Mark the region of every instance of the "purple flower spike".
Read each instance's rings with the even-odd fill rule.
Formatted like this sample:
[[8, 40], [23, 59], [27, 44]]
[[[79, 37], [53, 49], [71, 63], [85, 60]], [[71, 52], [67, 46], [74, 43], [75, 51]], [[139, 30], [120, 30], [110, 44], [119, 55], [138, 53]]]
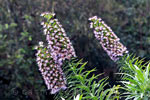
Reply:
[[43, 13], [43, 17], [44, 16], [49, 16], [45, 18], [47, 18], [47, 22], [42, 22], [42, 23], [44, 30], [44, 34], [46, 35], [46, 39], [48, 42], [48, 47], [51, 52], [52, 52], [51, 54], [53, 58], [54, 58], [56, 63], [60, 64], [60, 66], [62, 65], [63, 61], [67, 59], [68, 60], [72, 58], [70, 57], [76, 57], [75, 51], [72, 45], [72, 44], [69, 39], [66, 35], [65, 31], [62, 27], [62, 25], [57, 21], [59, 20], [54, 18], [55, 14], [53, 13], [45, 13], [45, 15]]
[[39, 46], [36, 47], [36, 48], [38, 52], [36, 54], [36, 60], [39, 67], [39, 69], [42, 75], [44, 80], [47, 87], [47, 88], [51, 90], [51, 94], [55, 94], [57, 92], [61, 89], [63, 89], [63, 90], [67, 88], [65, 84], [66, 84], [66, 79], [65, 81], [64, 75], [61, 68], [60, 69], [59, 64], [56, 64], [54, 60], [51, 55], [52, 54], [48, 51], [47, 46], [46, 48], [43, 44], [43, 42], [39, 42]]
[[97, 40], [99, 41], [103, 48], [107, 53], [112, 60], [115, 61], [119, 60], [119, 58], [121, 55], [122, 57], [124, 53], [128, 53], [127, 49], [122, 43], [121, 44], [119, 40], [120, 40], [115, 34], [110, 27], [106, 25], [104, 21], [101, 20], [103, 19], [96, 17], [98, 16], [95, 16], [88, 19], [91, 21], [90, 26], [90, 28], [94, 28], [94, 34]]
[[70, 60], [72, 57], [76, 57], [75, 51], [69, 39], [66, 35], [65, 31], [60, 24], [57, 19], [54, 18], [55, 14], [53, 13], [45, 12], [40, 15], [48, 20], [46, 22], [42, 22], [41, 25], [42, 25], [44, 30], [43, 31], [45, 36], [46, 34], [46, 39], [48, 43], [48, 45], [46, 46], [43, 45], [43, 42], [39, 42], [39, 46], [36, 47], [37, 51], [38, 51], [36, 55], [37, 57], [37, 63], [39, 67], [39, 71], [40, 70], [45, 82], [47, 86], [47, 88], [51, 90], [51, 94], [54, 94], [60, 90], [63, 89], [63, 90], [67, 88], [66, 85], [66, 80], [63, 72], [62, 69], [63, 62], [66, 60]]

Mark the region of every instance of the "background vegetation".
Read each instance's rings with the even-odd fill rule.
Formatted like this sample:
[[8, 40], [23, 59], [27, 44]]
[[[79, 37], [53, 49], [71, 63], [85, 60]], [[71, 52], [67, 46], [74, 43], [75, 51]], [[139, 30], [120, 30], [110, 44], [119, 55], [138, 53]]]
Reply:
[[104, 76], [111, 76], [110, 79], [111, 84], [114, 84], [115, 79], [111, 73], [116, 72], [116, 65], [111, 61], [107, 55], [100, 46], [98, 42], [94, 38], [93, 31], [89, 27], [88, 18], [92, 16], [96, 15], [102, 18], [113, 30], [121, 40], [121, 41], [128, 49], [131, 53], [135, 53], [141, 57], [146, 57], [146, 60], [150, 58], [150, 12], [150, 0], [85, 0], [22, 0], [0, 0], [0, 94], [0, 98], [5, 99], [19, 99], [46, 100], [51, 96], [47, 90], [40, 74], [37, 66], [35, 60], [35, 52], [33, 48], [39, 40], [43, 40], [42, 29], [40, 25], [41, 20], [40, 16], [39, 16], [41, 12], [50, 11], [55, 11], [57, 17], [63, 26], [71, 40], [78, 56], [88, 62], [89, 69], [93, 69], [95, 66], [98, 70], [95, 74], [105, 72]]

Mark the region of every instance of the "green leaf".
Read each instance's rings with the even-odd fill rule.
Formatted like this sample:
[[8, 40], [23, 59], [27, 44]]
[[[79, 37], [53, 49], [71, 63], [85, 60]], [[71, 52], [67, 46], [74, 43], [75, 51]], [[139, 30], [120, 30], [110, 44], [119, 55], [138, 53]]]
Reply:
[[9, 25], [7, 24], [5, 24], [5, 29], [8, 29], [9, 27]]

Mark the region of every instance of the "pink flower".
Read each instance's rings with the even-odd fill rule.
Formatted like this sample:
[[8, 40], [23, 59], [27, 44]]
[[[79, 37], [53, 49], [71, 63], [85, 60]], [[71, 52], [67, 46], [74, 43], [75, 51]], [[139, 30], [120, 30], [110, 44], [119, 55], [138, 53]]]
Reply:
[[[59, 90], [63, 88], [62, 86], [64, 85], [65, 87], [65, 83], [66, 81], [64, 77], [62, 69], [59, 67], [57, 66], [61, 66], [57, 64], [53, 58], [51, 54], [51, 52], [49, 52], [48, 48], [43, 45], [42, 47], [40, 43], [39, 46], [37, 48], [38, 52], [36, 52], [40, 54], [37, 55], [36, 53], [37, 57], [37, 60], [36, 60], [39, 67], [39, 69], [42, 75], [46, 85], [48, 86], [46, 87], [52, 91], [50, 92], [54, 94], [56, 92], [52, 90], [54, 90], [54, 87], [57, 87], [58, 90], [59, 88]], [[62, 78], [64, 80], [58, 80]], [[55, 53], [54, 54], [57, 56]], [[40, 56], [43, 55], [45, 56]], [[60, 84], [62, 85], [57, 85]], [[56, 83], [58, 84], [55, 84]]]
[[41, 16], [44, 16], [42, 17], [47, 18], [47, 22], [42, 22], [41, 25], [43, 25], [43, 29], [45, 36], [46, 34], [46, 39], [48, 43], [49, 44], [45, 47], [43, 43], [44, 42], [40, 42], [38, 48], [37, 46], [37, 51], [38, 51], [36, 55], [37, 56], [37, 60], [36, 60], [38, 64], [40, 70], [48, 89], [50, 89], [52, 94], [54, 94], [60, 90], [62, 89], [66, 89], [67, 88], [65, 84], [66, 84], [66, 80], [64, 76], [64, 74], [61, 67], [62, 67], [63, 63], [65, 60], [69, 60], [73, 57], [76, 57], [75, 51], [72, 45], [72, 44], [66, 34], [64, 29], [63, 29], [61, 24], [57, 21], [59, 20], [54, 18], [55, 14], [54, 13], [50, 13], [46, 12], [47, 13], [42, 13]]
[[111, 29], [111, 28], [106, 25], [104, 21], [101, 20], [103, 19], [96, 17], [98, 16], [93, 16], [95, 17], [89, 18], [90, 22], [91, 20], [90, 27], [95, 29], [94, 32], [94, 34], [97, 40], [99, 41], [103, 48], [107, 53], [112, 60], [115, 61], [119, 60], [119, 58], [121, 55], [122, 57], [124, 53], [128, 53], [127, 48], [122, 44], [121, 44], [119, 40], [120, 40], [116, 35]]

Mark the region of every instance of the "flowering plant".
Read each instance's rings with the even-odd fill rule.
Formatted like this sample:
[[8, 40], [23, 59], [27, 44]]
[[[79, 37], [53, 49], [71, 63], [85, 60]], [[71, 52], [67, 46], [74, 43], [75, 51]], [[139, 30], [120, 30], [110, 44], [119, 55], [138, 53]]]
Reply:
[[59, 64], [55, 63], [55, 62], [51, 54], [48, 50], [48, 48], [43, 45], [43, 42], [39, 42], [39, 47], [38, 45], [36, 49], [38, 50], [38, 51], [36, 55], [37, 57], [37, 63], [39, 67], [39, 69], [42, 75], [45, 82], [45, 85], [46, 83], [48, 89], [51, 89], [51, 94], [55, 94], [57, 92], [61, 89], [66, 89], [65, 83], [66, 84], [62, 70], [59, 66]]
[[47, 13], [43, 13], [40, 15], [47, 19], [47, 20], [48, 21], [40, 23], [43, 25], [44, 31], [45, 36], [46, 34], [46, 39], [48, 43], [45, 47], [43, 43], [44, 42], [39, 42], [39, 46], [36, 47], [37, 51], [38, 51], [36, 55], [37, 57], [37, 61], [39, 68], [47, 86], [47, 88], [51, 90], [51, 94], [54, 94], [60, 90], [63, 89], [63, 90], [67, 88], [66, 85], [66, 80], [63, 72], [61, 67], [64, 61], [67, 60], [71, 59], [71, 58], [76, 56], [74, 49], [68, 37], [67, 37], [65, 32], [61, 25], [58, 21], [58, 20], [54, 18], [55, 14], [53, 13], [49, 13], [45, 12]]
[[[98, 16], [93, 16], [95, 17], [89, 18], [90, 22], [91, 20], [90, 27], [95, 29], [94, 32], [94, 34], [96, 38], [100, 43], [109, 56], [113, 61], [118, 61], [117, 63], [119, 64], [121, 71], [121, 72], [117, 74], [122, 74], [123, 76], [120, 82], [123, 84], [123, 87], [120, 87], [125, 90], [123, 94], [125, 94], [124, 97], [128, 100], [134, 99], [135, 100], [148, 100], [150, 97], [150, 89], [149, 84], [150, 86], [150, 80], [149, 75], [150, 64], [149, 64], [146, 66], [147, 63], [143, 64], [144, 61], [134, 57], [132, 59], [131, 56], [128, 54], [129, 55], [125, 55], [123, 54], [128, 53], [127, 49], [123, 44], [121, 44], [119, 40], [120, 40], [111, 29], [111, 28], [106, 25], [102, 19], [97, 17]], [[121, 57], [121, 59], [118, 58]]]
[[[90, 78], [90, 74], [96, 70], [94, 69], [87, 71], [85, 70], [86, 62], [84, 64], [82, 61], [75, 58], [76, 56], [75, 51], [69, 39], [66, 35], [65, 31], [62, 26], [55, 17], [55, 13], [42, 13], [41, 15], [48, 21], [40, 23], [44, 29], [44, 34], [46, 35], [46, 39], [48, 44], [45, 46], [43, 42], [39, 42], [39, 46], [36, 47], [37, 51], [36, 55], [37, 59], [37, 63], [40, 71], [47, 86], [47, 88], [51, 90], [51, 94], [55, 94], [55, 100], [60, 100], [60, 96], [64, 100], [82, 100], [96, 100], [119, 100], [120, 96], [120, 92], [118, 91], [120, 88], [120, 85], [104, 90], [105, 86], [108, 86], [107, 77], [102, 79], [97, 82], [96, 79], [102, 74], [96, 75], [92, 75]], [[149, 75], [149, 71], [150, 65], [145, 66], [146, 64], [142, 65], [143, 60], [133, 59], [128, 55], [123, 57], [124, 54], [128, 53], [127, 49], [120, 41], [120, 40], [111, 29], [111, 28], [107, 26], [101, 18], [97, 18], [97, 16], [93, 16], [95, 17], [90, 18], [91, 24], [90, 22], [90, 27], [95, 29], [94, 32], [96, 38], [100, 43], [109, 56], [113, 61], [118, 61], [118, 64], [123, 65], [121, 69], [123, 73], [118, 73], [123, 75], [121, 83], [125, 86], [121, 87], [123, 90], [124, 88], [126, 100], [133, 98], [136, 100], [142, 99], [147, 100], [149, 99], [150, 92], [150, 88], [149, 86], [150, 82]], [[64, 89], [66, 91], [60, 91]], [[83, 94], [81, 96], [77, 94]], [[77, 97], [75, 98], [75, 94]], [[118, 58], [121, 57], [122, 59]]]
[[120, 40], [111, 29], [110, 27], [106, 25], [104, 21], [100, 18], [99, 18], [96, 16], [89, 18], [90, 22], [91, 20], [90, 27], [90, 28], [94, 28], [95, 30], [94, 29], [94, 34], [96, 38], [100, 43], [103, 48], [107, 53], [112, 60], [115, 61], [119, 60], [120, 55], [121, 56], [123, 56], [124, 53], [128, 53], [127, 48], [122, 44], [121, 44], [119, 40]]

